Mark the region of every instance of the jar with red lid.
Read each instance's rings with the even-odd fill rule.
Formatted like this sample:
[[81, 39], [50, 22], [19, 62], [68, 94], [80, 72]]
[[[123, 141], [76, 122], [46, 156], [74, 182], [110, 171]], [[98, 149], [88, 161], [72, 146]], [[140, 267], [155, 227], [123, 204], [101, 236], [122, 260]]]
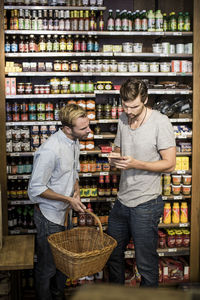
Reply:
[[87, 100], [86, 103], [86, 109], [89, 110], [95, 110], [95, 101], [93, 100]]
[[79, 141], [80, 151], [84, 151], [85, 149], [85, 141]]
[[44, 89], [44, 94], [50, 94], [50, 85], [43, 85]]
[[44, 91], [45, 93], [44, 85], [39, 85], [39, 94], [44, 94]]
[[40, 86], [38, 85], [34, 85], [34, 94], [39, 94], [40, 92]]
[[102, 164], [102, 168], [103, 172], [109, 172], [110, 170], [110, 165], [107, 159], [104, 159]]

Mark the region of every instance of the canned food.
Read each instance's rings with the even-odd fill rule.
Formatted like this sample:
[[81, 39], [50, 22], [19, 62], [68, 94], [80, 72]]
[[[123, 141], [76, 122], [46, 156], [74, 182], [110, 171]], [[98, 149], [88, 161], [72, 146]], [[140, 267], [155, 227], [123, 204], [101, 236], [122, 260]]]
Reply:
[[171, 65], [172, 64], [167, 62], [163, 62], [161, 63], [160, 64], [160, 72], [166, 72], [164, 73], [170, 72]]
[[125, 62], [118, 62], [118, 72], [128, 72], [128, 64]]
[[139, 72], [149, 72], [149, 64], [145, 62], [140, 62], [139, 65]]
[[176, 44], [176, 53], [179, 54], [184, 54], [185, 52], [185, 45], [183, 44]]
[[142, 53], [142, 49], [143, 45], [142, 43], [133, 43], [133, 52], [136, 53]]
[[138, 63], [133, 62], [129, 62], [128, 65], [128, 71], [130, 72], [134, 72], [132, 73], [137, 72], [138, 72]]
[[154, 43], [156, 44], [152, 44], [152, 52], [157, 54], [161, 54], [162, 52], [162, 44], [158, 43]]
[[133, 51], [133, 43], [125, 42], [127, 43], [122, 43], [122, 48], [124, 53], [132, 53]]
[[159, 72], [159, 63], [155, 62], [151, 62], [150, 65], [150, 72], [154, 73], [157, 72], [155, 73]]

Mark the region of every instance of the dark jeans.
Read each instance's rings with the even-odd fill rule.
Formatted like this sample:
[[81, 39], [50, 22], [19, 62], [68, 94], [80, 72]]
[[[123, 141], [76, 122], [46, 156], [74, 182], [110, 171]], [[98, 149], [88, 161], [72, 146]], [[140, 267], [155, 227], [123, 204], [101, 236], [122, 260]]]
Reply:
[[158, 223], [163, 211], [164, 204], [161, 195], [157, 198], [149, 201], [136, 207], [130, 207], [124, 206], [118, 199], [115, 203], [109, 217], [108, 234], [115, 238], [118, 244], [111, 255], [108, 264], [110, 282], [121, 284], [124, 284], [125, 278], [125, 265], [124, 252], [131, 236], [133, 239], [135, 250], [136, 262], [138, 270], [141, 276], [141, 286], [149, 286], [153, 287], [158, 286], [158, 278], [159, 274], [158, 267], [158, 255], [156, 249], [157, 249], [158, 235]]
[[37, 229], [36, 242], [36, 247], [37, 261], [35, 267], [35, 285], [37, 297], [38, 300], [47, 300], [60, 299], [59, 296], [62, 297], [64, 290], [66, 280], [66, 276], [58, 270], [56, 269], [50, 247], [47, 238], [49, 235], [54, 233], [64, 231], [66, 227], [51, 222], [45, 218], [38, 208], [34, 208], [34, 221]]

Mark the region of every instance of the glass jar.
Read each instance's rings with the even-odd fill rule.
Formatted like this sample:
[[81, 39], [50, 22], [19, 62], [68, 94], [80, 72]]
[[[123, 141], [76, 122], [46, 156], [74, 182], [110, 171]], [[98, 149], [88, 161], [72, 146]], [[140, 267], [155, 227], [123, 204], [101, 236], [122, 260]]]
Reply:
[[93, 60], [88, 60], [87, 67], [88, 72], [94, 72], [95, 70], [95, 61]]
[[110, 63], [110, 72], [117, 72], [118, 68], [116, 60], [111, 60]]
[[79, 69], [80, 67], [80, 72], [87, 72], [88, 70], [87, 64], [87, 60], [81, 60], [80, 62]]
[[102, 64], [102, 60], [96, 60], [95, 68], [95, 72], [102, 72], [103, 65]]
[[102, 72], [109, 72], [110, 68], [109, 61], [107, 60], [103, 60], [102, 67]]
[[78, 72], [79, 68], [78, 63], [78, 61], [74, 61], [76, 60], [72, 61], [71, 60], [70, 69], [72, 72]]
[[61, 61], [60, 60], [56, 60], [55, 62], [54, 60], [54, 71], [61, 71]]

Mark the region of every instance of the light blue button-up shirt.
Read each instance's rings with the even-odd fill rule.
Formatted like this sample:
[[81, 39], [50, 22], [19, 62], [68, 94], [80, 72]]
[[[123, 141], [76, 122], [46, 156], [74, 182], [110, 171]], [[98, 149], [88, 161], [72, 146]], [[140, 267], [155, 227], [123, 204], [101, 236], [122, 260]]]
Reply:
[[39, 196], [42, 193], [49, 188], [55, 192], [69, 197], [73, 196], [74, 190], [74, 185], [78, 176], [78, 172], [80, 168], [79, 161], [79, 155], [80, 153], [78, 140], [74, 141], [68, 138], [60, 128], [59, 131], [54, 134], [44, 143], [43, 143], [35, 153], [32, 174], [29, 183], [28, 194], [31, 201], [39, 204], [42, 213], [49, 221], [62, 225], [64, 224], [66, 209], [69, 204], [61, 201], [47, 199]]

